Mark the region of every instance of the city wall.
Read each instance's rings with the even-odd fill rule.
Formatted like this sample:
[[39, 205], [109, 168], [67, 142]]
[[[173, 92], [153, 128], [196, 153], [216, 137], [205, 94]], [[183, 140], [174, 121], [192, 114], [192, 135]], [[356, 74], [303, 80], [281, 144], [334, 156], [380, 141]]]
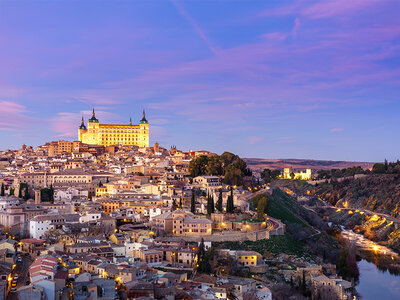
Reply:
[[232, 232], [227, 232], [215, 233], [211, 235], [203, 236], [181, 236], [182, 239], [188, 242], [200, 242], [203, 237], [204, 241], [217, 242], [228, 242], [232, 241], [232, 242], [255, 241], [267, 239], [274, 235], [283, 235], [285, 232], [285, 227], [283, 223], [279, 222], [279, 226], [277, 228], [270, 230], [263, 230], [251, 232], [242, 232], [238, 231]]

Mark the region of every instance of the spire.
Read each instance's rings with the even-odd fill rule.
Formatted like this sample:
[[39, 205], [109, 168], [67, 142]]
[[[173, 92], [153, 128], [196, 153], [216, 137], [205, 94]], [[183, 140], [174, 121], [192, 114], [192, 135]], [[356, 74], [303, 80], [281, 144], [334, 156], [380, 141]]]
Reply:
[[82, 114], [81, 126], [80, 124], [79, 130], [80, 129], [86, 129], [86, 127], [84, 123], [84, 119]]
[[140, 123], [148, 123], [148, 122], [145, 115], [145, 110], [143, 109], [142, 119], [141, 119]]
[[132, 120], [130, 116], [129, 126], [130, 125], [132, 125]]
[[92, 118], [90, 119], [89, 120], [90, 123], [98, 123], [99, 122], [97, 118], [95, 116], [95, 112], [94, 107], [92, 113]]

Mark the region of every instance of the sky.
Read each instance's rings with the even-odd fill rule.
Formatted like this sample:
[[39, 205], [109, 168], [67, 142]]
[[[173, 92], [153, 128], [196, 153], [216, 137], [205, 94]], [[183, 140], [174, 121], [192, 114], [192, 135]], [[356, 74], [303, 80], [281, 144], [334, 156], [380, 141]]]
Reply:
[[38, 1], [0, 0], [0, 149], [17, 149], [23, 144], [35, 146], [57, 139], [76, 140], [82, 114], [87, 122], [93, 107], [101, 123], [128, 123], [130, 118], [137, 124], [144, 108], [150, 125], [150, 143], [158, 142], [167, 149], [173, 144], [183, 150], [205, 149], [218, 153], [229, 151], [244, 157], [275, 158], [303, 158], [337, 160], [370, 161], [397, 160], [400, 156], [400, 16], [400, 1], [394, 0], [256, 1], [227, 0], [187, 1], [148, 0], [138, 1]]

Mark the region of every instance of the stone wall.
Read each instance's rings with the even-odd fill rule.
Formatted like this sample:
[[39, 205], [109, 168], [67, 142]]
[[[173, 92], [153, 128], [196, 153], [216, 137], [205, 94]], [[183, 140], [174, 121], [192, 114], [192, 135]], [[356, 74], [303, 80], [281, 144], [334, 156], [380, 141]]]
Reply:
[[217, 242], [227, 242], [232, 241], [236, 242], [249, 241], [256, 241], [270, 238], [270, 236], [277, 235], [283, 235], [285, 232], [285, 228], [284, 224], [277, 220], [276, 221], [281, 225], [276, 228], [271, 230], [263, 230], [251, 232], [231, 231], [216, 233], [206, 236], [181, 236], [181, 238], [188, 242], [200, 242], [202, 237], [204, 238], [204, 241]]

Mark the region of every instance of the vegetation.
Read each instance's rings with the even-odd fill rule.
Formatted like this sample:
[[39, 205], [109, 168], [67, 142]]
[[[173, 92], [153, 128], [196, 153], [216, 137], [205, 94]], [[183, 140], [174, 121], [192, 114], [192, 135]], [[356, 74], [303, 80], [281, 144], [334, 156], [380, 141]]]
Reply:
[[175, 199], [173, 199], [172, 206], [172, 210], [174, 211], [178, 209], [178, 206]]
[[243, 180], [243, 176], [251, 176], [251, 170], [247, 168], [247, 164], [238, 156], [232, 153], [228, 152], [224, 152], [221, 156], [216, 155], [208, 156], [203, 155], [195, 158], [190, 162], [189, 167], [190, 176], [195, 177], [203, 175], [211, 175], [224, 176], [224, 183], [231, 185], [241, 185]]
[[253, 198], [254, 206], [256, 207], [257, 215], [257, 219], [260, 221], [264, 221], [265, 219], [265, 215], [267, 212], [267, 210], [269, 199], [266, 194], [260, 194]]
[[211, 273], [212, 270], [210, 262], [210, 258], [208, 254], [205, 249], [204, 240], [202, 237], [199, 247], [199, 248], [197, 252], [197, 270], [198, 272], [207, 273]]
[[1, 196], [5, 196], [5, 187], [3, 182], [1, 185], [0, 197]]
[[53, 203], [54, 201], [54, 190], [52, 185], [50, 185], [50, 188], [45, 188], [41, 189], [41, 201], [44, 202], [49, 202]]
[[340, 275], [344, 278], [350, 280], [353, 278], [358, 278], [359, 274], [359, 270], [357, 264], [356, 258], [354, 253], [350, 253], [348, 249], [344, 248], [346, 249], [343, 249], [338, 260], [337, 264], [337, 268], [339, 275]]
[[223, 210], [223, 200], [222, 189], [219, 189], [219, 193], [218, 198], [216, 205], [216, 209], [220, 212], [224, 211]]
[[267, 212], [269, 216], [279, 219], [286, 225], [287, 232], [295, 239], [305, 243], [309, 252], [318, 255], [335, 264], [341, 250], [341, 247], [337, 241], [326, 233], [328, 229], [323, 220], [314, 212], [305, 208], [293, 197], [282, 191], [281, 189], [275, 188], [269, 198], [267, 206]]
[[316, 179], [330, 179], [347, 177], [354, 176], [358, 174], [365, 174], [367, 171], [364, 170], [359, 166], [355, 167], [352, 167], [348, 168], [340, 169], [322, 170], [318, 171]]
[[196, 210], [195, 205], [195, 191], [193, 188], [192, 192], [191, 201], [191, 206], [190, 211], [194, 214]]
[[209, 194], [207, 197], [207, 214], [210, 215], [215, 212], [214, 200], [213, 196]]
[[281, 174], [280, 170], [278, 170], [264, 169], [261, 173], [261, 177], [264, 181], [265, 183], [269, 183], [273, 180], [278, 178]]
[[233, 250], [249, 250], [258, 252], [263, 255], [269, 252], [274, 254], [278, 254], [285, 253], [290, 255], [303, 256], [309, 256], [304, 243], [295, 239], [289, 234], [287, 234], [280, 236], [271, 236], [271, 238], [267, 240], [252, 241], [238, 242], [229, 242], [215, 243], [216, 247], [227, 248]]
[[233, 194], [233, 189], [231, 186], [231, 191], [229, 196], [228, 196], [226, 208], [226, 212], [229, 213], [233, 213], [234, 211]]
[[18, 198], [24, 198], [22, 199], [27, 200], [29, 199], [29, 195], [28, 184], [26, 183], [20, 183], [19, 186], [19, 191]]

